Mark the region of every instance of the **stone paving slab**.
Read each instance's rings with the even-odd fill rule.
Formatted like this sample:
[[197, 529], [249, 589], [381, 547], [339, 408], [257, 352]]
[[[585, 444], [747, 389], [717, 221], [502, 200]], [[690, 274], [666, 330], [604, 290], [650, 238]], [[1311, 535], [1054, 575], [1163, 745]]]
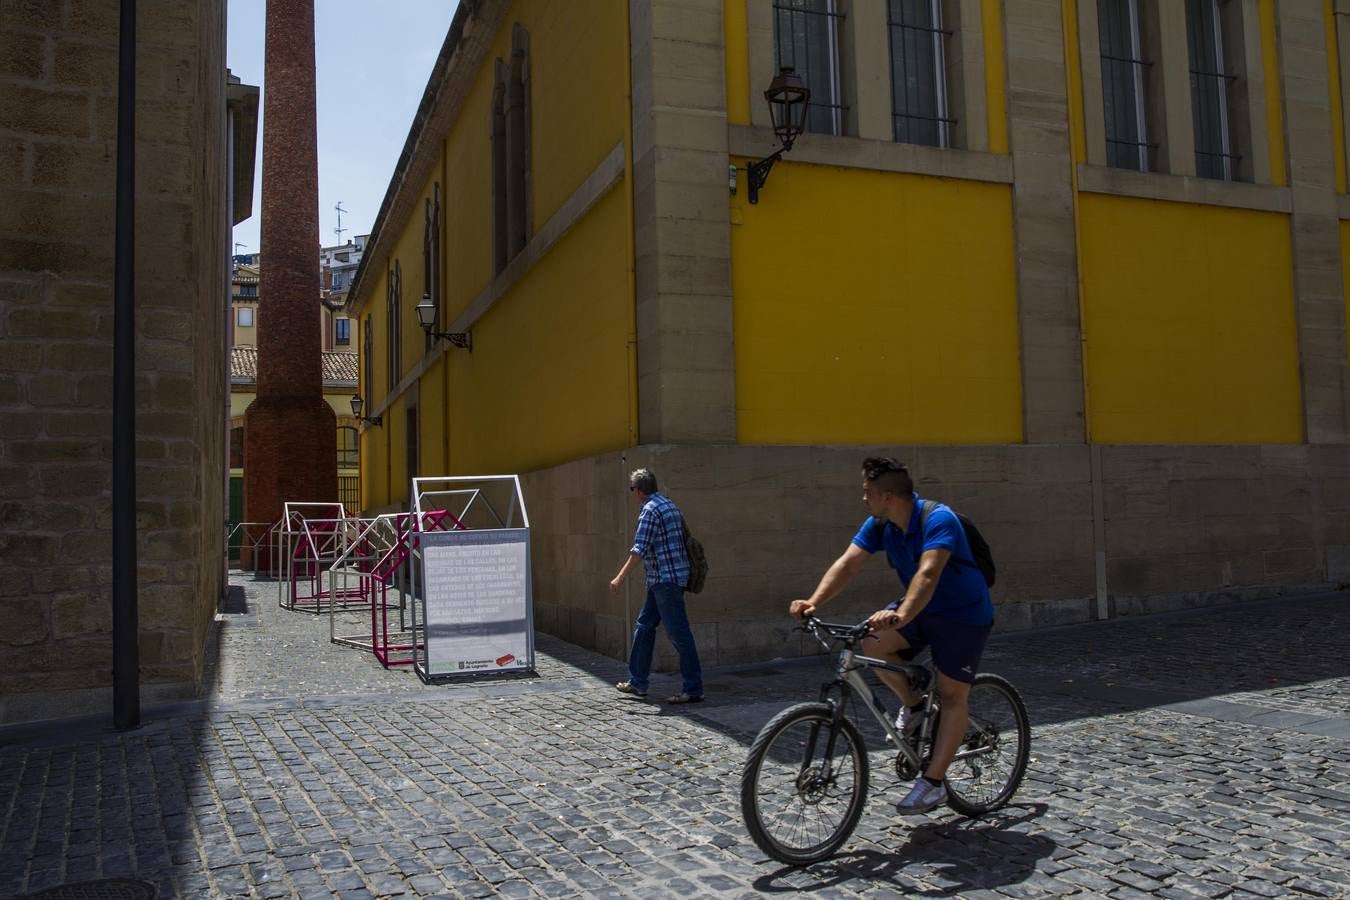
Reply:
[[[0, 898], [90, 877], [136, 877], [159, 884], [161, 897], [687, 897], [809, 893], [813, 896], [1039, 897], [1065, 895], [1127, 897], [1347, 896], [1350, 886], [1350, 740], [1311, 729], [1348, 723], [1334, 712], [1350, 701], [1350, 607], [1343, 594], [997, 637], [991, 642], [988, 663], [1019, 685], [1035, 723], [1029, 776], [1011, 807], [978, 821], [944, 811], [904, 821], [892, 809], [904, 788], [871, 729], [872, 795], [858, 830], [836, 859], [801, 870], [766, 861], [745, 834], [736, 797], [748, 742], [760, 723], [788, 704], [811, 698], [830, 667], [819, 660], [793, 660], [707, 672], [709, 702], [680, 708], [620, 696], [610, 684], [623, 677], [623, 664], [540, 635], [537, 678], [426, 686], [407, 671], [383, 671], [369, 655], [327, 644], [327, 622], [267, 606], [268, 584], [242, 581], [258, 624], [222, 624], [212, 697], [147, 714], [147, 727], [117, 735], [89, 723], [0, 730]], [[652, 696], [677, 686], [670, 676], [657, 677]]]

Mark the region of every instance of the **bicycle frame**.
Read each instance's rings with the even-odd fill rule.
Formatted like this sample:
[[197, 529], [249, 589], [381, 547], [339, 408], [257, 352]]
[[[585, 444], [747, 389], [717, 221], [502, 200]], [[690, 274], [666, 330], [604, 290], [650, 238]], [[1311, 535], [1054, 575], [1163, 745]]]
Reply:
[[[851, 648], [847, 647], [840, 651], [835, 680], [821, 687], [821, 700], [832, 705], [836, 719], [843, 717], [843, 694], [836, 700], [830, 697], [830, 692], [836, 688], [850, 687], [900, 752], [912, 766], [919, 768], [923, 764], [916, 747], [921, 745], [924, 734], [931, 725], [931, 715], [936, 704], [936, 691], [928, 691], [925, 703], [925, 721], [918, 739], [911, 745], [894, 726], [893, 715], [887, 711], [874, 690], [866, 681], [861, 673], [864, 668], [882, 669], [913, 679], [916, 670], [922, 667], [911, 665], [897, 665], [884, 660], [859, 654]], [[833, 730], [826, 760], [833, 758]]]
[[[912, 682], [923, 667], [915, 664], [897, 664], [858, 653], [849, 642], [839, 652], [835, 680], [821, 686], [820, 700], [829, 703], [833, 709], [834, 726], [831, 730], [821, 766], [821, 778], [828, 778], [839, 721], [844, 716], [843, 687], [853, 690], [907, 762], [916, 770], [921, 770], [924, 762], [918, 750], [929, 739], [935, 718], [934, 713], [938, 705], [938, 695], [935, 687], [927, 692], [924, 706], [925, 718], [912, 742], [905, 739], [895, 727], [892, 714], [887, 711], [874, 690], [860, 674], [866, 668], [881, 669], [904, 676]], [[958, 752], [953, 761], [984, 755], [990, 752], [989, 748], [982, 747]], [[814, 627], [808, 625], [807, 630], [828, 650], [835, 652]], [[837, 639], [843, 637], [826, 629], [826, 633]], [[839, 689], [839, 698], [830, 697], [834, 689]]]

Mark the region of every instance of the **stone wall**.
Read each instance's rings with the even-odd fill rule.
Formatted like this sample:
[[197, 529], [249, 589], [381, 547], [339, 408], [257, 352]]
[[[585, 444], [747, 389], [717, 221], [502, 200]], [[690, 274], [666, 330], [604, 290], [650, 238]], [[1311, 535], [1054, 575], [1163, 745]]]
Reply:
[[[0, 3], [0, 639], [0, 722], [111, 710], [111, 411], [118, 3], [53, 0], [47, 3]], [[223, 0], [141, 3], [139, 19], [136, 250], [138, 505], [142, 693], [144, 701], [194, 694], [201, 677], [207, 632], [223, 585], [224, 321], [228, 235], [224, 189], [225, 9]]]
[[[618, 658], [626, 658], [634, 618], [645, 597], [639, 571], [617, 597], [606, 589], [630, 547], [637, 510], [625, 480], [633, 467], [651, 466], [667, 494], [679, 504], [708, 552], [711, 576], [703, 593], [687, 598], [690, 615], [705, 665], [793, 656], [815, 651], [791, 630], [786, 601], [809, 594], [828, 565], [841, 553], [864, 518], [859, 463], [868, 454], [894, 455], [910, 464], [921, 494], [948, 502], [976, 522], [991, 544], [998, 567], [998, 629], [1010, 630], [1327, 589], [1350, 578], [1350, 454], [1345, 446], [1091, 447], [1084, 445], [1024, 445], [985, 447], [788, 447], [647, 445], [532, 473], [522, 479], [532, 527], [536, 628]], [[901, 594], [897, 581], [882, 559], [875, 559], [828, 609], [830, 618], [855, 620]], [[658, 666], [675, 662], [669, 644], [659, 641]]]

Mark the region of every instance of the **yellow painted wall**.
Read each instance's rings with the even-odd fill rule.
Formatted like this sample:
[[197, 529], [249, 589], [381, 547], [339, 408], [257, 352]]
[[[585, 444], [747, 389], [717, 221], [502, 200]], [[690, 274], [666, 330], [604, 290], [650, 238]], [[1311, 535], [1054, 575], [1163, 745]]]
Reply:
[[[411, 218], [403, 230], [396, 245], [394, 256], [401, 264], [401, 289], [402, 305], [401, 328], [401, 371], [405, 374], [417, 365], [427, 351], [427, 339], [415, 312], [416, 306], [427, 289], [423, 258], [425, 226], [425, 201], [432, 196], [433, 184], [439, 178], [439, 173], [426, 181], [418, 195]], [[376, 305], [378, 309], [383, 310], [382, 294]]]
[[597, 164], [623, 139], [627, 111], [625, 65], [627, 49], [626, 16], [627, 0], [535, 0], [517, 3], [513, 12], [531, 33], [531, 137], [534, 192], [534, 225], [540, 227], [592, 172]]
[[[1066, 78], [1066, 93], [1071, 154], [1075, 163], [1086, 163], [1086, 139], [1083, 103], [1082, 59], [1079, 47], [1080, 38], [1078, 29], [1077, 8], [1075, 2], [1065, 2], [1061, 7]], [[1091, 102], [1100, 103], [1102, 99], [1094, 97]]]
[[1281, 84], [1279, 76], [1278, 43], [1275, 24], [1274, 0], [1257, 0], [1261, 27], [1268, 143], [1273, 184], [1279, 186], [1287, 185]]
[[1011, 191], [1007, 186], [780, 162], [756, 207], [749, 205], [742, 190], [731, 199], [738, 437], [741, 443], [1008, 443], [1022, 440], [1020, 380]]
[[[626, 446], [629, 431], [628, 356], [633, 314], [626, 245], [632, 218], [620, 183], [472, 327], [473, 352], [451, 349], [423, 372], [418, 388], [420, 475], [516, 472]], [[441, 180], [445, 330], [493, 281], [490, 115], [495, 59], [510, 60], [512, 24], [519, 22], [530, 34], [531, 187], [534, 230], [538, 231], [624, 138], [627, 113], [626, 0], [515, 0], [444, 141], [437, 161], [407, 221], [386, 223], [398, 234], [381, 271], [398, 259], [403, 273], [402, 369], [406, 374], [424, 355], [424, 340], [413, 309], [424, 291], [422, 253], [425, 199], [436, 180]], [[373, 507], [407, 501], [406, 397], [384, 410], [384, 427], [365, 430], [362, 446], [364, 504]], [[375, 382], [379, 403], [386, 398], [384, 279], [373, 287], [363, 311], [373, 316]]]
[[1293, 443], [1303, 439], [1288, 216], [1281, 214], [1085, 194], [1080, 197], [1085, 364], [1091, 440], [1100, 443], [1144, 444], [1233, 443]]
[[633, 300], [628, 288], [627, 266], [622, 253], [629, 216], [621, 186], [617, 186], [474, 327], [474, 353], [457, 358], [458, 377], [452, 379], [450, 407], [455, 417], [451, 433], [451, 465], [454, 475], [526, 471], [620, 448], [628, 443], [628, 354]]
[[1002, 0], [982, 0], [982, 23], [985, 57], [985, 74], [989, 145], [990, 153], [1007, 154], [1009, 150], [1009, 139], [1006, 103], [1006, 62], [1004, 52], [1002, 12]]
[[[388, 393], [385, 308], [386, 286], [386, 267], [371, 260], [365, 277], [371, 285], [370, 298], [359, 312], [353, 334], [358, 346], [358, 392], [362, 395], [365, 405], [363, 412], [367, 416], [373, 416]], [[383, 503], [388, 491], [388, 481], [385, 463], [387, 456], [387, 437], [379, 427], [367, 427], [361, 432], [360, 447], [362, 503], [366, 507]], [[371, 367], [374, 387], [373, 396], [366, 397], [366, 368]], [[372, 355], [368, 358], [365, 354], [365, 335], [368, 319], [371, 338]]]

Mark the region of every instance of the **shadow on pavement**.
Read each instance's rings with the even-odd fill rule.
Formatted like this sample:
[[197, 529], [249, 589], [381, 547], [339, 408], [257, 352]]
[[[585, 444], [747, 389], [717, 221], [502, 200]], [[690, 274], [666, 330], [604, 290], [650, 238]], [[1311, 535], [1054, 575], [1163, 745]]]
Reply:
[[[1033, 727], [1098, 716], [1168, 706], [1187, 713], [1350, 738], [1350, 718], [1343, 699], [1320, 683], [1350, 676], [1350, 594], [1336, 593], [1253, 602], [1024, 632], [994, 634], [980, 668], [1006, 676], [1022, 692]], [[820, 684], [833, 679], [833, 658], [821, 656], [715, 669], [707, 673], [709, 703], [682, 711], [747, 744], [770, 717], [790, 704], [817, 699]], [[870, 750], [880, 749], [881, 732], [857, 702], [849, 713], [864, 730]], [[883, 702], [891, 705], [894, 696], [871, 678]]]
[[[889, 854], [874, 850], [846, 851], [826, 861], [802, 868], [784, 867], [755, 880], [754, 889], [767, 893], [810, 893], [841, 887], [859, 891], [867, 887], [887, 887], [905, 891], [905, 895], [937, 897], [961, 896], [975, 890], [989, 890], [1023, 882], [1034, 874], [1037, 862], [1050, 856], [1057, 846], [1050, 838], [1013, 829], [1030, 823], [1044, 815], [1049, 807], [1041, 803], [1011, 806], [978, 820], [961, 819], [942, 823], [924, 822], [907, 831], [906, 840]], [[910, 866], [923, 866], [925, 882], [943, 881], [943, 887], [929, 887], [904, 874]]]

